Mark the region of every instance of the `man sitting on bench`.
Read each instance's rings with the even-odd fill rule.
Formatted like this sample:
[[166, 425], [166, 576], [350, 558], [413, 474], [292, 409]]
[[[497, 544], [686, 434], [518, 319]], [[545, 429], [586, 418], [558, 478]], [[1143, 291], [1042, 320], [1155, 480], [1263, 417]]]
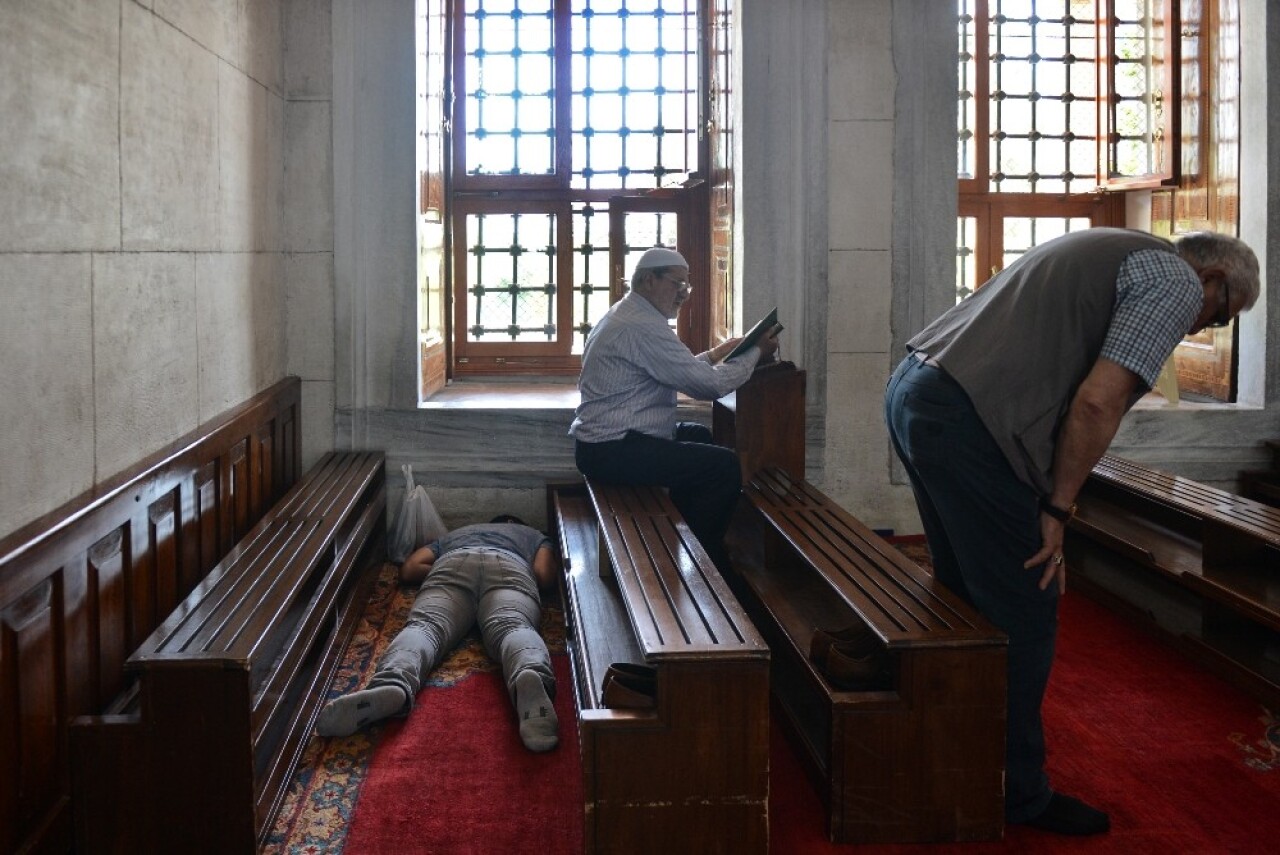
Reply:
[[558, 744], [558, 721], [550, 698], [556, 687], [548, 650], [538, 631], [541, 613], [538, 589], [552, 586], [560, 563], [549, 538], [511, 515], [500, 515], [489, 523], [462, 527], [413, 552], [399, 568], [402, 583], [422, 583], [406, 624], [387, 647], [367, 688], [332, 700], [321, 710], [316, 729], [321, 736], [347, 736], [373, 723], [395, 715], [409, 714], [423, 681], [478, 621], [488, 654], [500, 662], [508, 691], [517, 713], [521, 741], [532, 752], [548, 751]]
[[686, 259], [674, 250], [656, 246], [646, 251], [635, 265], [629, 293], [616, 303], [590, 332], [584, 350], [579, 385], [581, 400], [569, 432], [575, 439], [575, 460], [580, 473], [604, 483], [666, 487], [688, 526], [717, 565], [725, 568], [723, 540], [741, 489], [740, 467], [734, 451], [712, 444], [711, 429], [695, 422], [677, 422], [677, 392], [701, 400], [715, 400], [733, 391], [750, 378], [757, 363], [768, 361], [779, 347], [775, 332], [767, 333], [743, 355], [723, 362], [740, 339], [731, 339], [696, 357], [675, 335], [668, 321], [675, 319], [692, 290]]

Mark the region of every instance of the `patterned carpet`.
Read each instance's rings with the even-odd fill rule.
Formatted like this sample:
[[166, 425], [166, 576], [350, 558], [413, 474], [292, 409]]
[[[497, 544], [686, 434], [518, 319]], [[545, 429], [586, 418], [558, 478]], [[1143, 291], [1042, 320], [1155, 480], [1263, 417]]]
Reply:
[[[369, 762], [385, 724], [343, 739], [322, 739], [312, 736], [262, 853], [268, 855], [337, 855], [341, 853]], [[357, 628], [328, 695], [333, 698], [365, 685], [386, 645], [402, 627], [417, 591], [397, 584], [395, 566], [385, 564], [374, 587], [368, 607]], [[498, 671], [498, 666], [486, 654], [477, 632], [470, 634], [425, 683], [426, 687], [448, 687], [474, 672]], [[561, 612], [557, 608], [544, 606], [541, 631], [552, 653], [564, 653], [564, 626]]]
[[[1102, 839], [1044, 841], [1016, 826], [1003, 842], [965, 845], [971, 855], [1032, 851], [1110, 853], [1189, 851], [1249, 853], [1276, 850], [1269, 844], [1280, 832], [1280, 719], [1204, 671], [1183, 664], [1169, 648], [1121, 624], [1087, 598], [1068, 601], [1054, 684], [1046, 701], [1046, 723], [1059, 738], [1050, 754], [1050, 771], [1058, 781], [1105, 798], [1120, 826]], [[364, 779], [386, 724], [345, 739], [311, 740], [263, 852], [277, 854], [342, 855]], [[402, 627], [415, 592], [396, 583], [394, 566], [384, 567], [332, 688], [332, 697], [365, 684], [386, 644]], [[794, 793], [773, 793], [770, 809], [780, 811], [774, 830], [774, 851], [791, 855], [851, 851], [827, 843], [816, 830], [823, 826], [818, 801], [795, 770]], [[459, 646], [429, 680], [427, 687], [448, 687], [475, 673], [498, 671], [474, 633]], [[563, 614], [555, 607], [544, 607], [541, 629], [553, 654], [565, 652]], [[929, 557], [922, 541], [896, 543], [909, 557], [927, 566]], [[878, 855], [919, 851], [919, 847], [858, 847]], [[1196, 710], [1222, 706], [1207, 719]], [[1084, 754], [1069, 749], [1078, 743], [1092, 746]], [[1094, 625], [1114, 627], [1106, 633], [1094, 633]]]

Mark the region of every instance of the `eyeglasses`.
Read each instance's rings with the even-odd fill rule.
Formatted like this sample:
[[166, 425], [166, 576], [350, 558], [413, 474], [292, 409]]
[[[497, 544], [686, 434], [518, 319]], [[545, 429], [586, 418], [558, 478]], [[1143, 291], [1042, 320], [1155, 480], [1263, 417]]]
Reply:
[[678, 289], [685, 290], [690, 290], [692, 287], [692, 283], [686, 279], [680, 279], [673, 277], [669, 274], [664, 272], [660, 276], [666, 279], [676, 285]]
[[1218, 279], [1222, 286], [1222, 290], [1223, 298], [1217, 313], [1214, 318], [1210, 323], [1206, 324], [1206, 328], [1218, 328], [1225, 327], [1231, 323], [1232, 318], [1230, 310], [1230, 293], [1228, 283], [1226, 279]]

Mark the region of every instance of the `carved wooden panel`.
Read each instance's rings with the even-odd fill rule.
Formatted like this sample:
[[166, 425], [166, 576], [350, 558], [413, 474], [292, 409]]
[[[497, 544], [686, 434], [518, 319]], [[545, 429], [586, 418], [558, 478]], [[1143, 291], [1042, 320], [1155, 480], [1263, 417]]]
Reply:
[[[249, 458], [255, 454], [266, 469], [256, 479], [266, 488], [257, 505], [259, 514], [298, 479], [300, 381], [290, 377], [49, 514], [0, 540], [0, 852], [68, 851], [71, 844], [71, 787], [67, 753], [69, 721], [76, 715], [108, 712], [130, 685], [123, 671], [124, 661], [256, 521], [250, 503], [253, 481]], [[289, 449], [287, 460], [277, 460], [276, 449]]]
[[178, 489], [163, 495], [151, 504], [148, 510], [148, 528], [153, 588], [155, 592], [156, 611], [153, 617], [152, 626], [157, 625], [177, 604], [182, 594], [181, 583], [178, 518]]
[[249, 448], [248, 439], [245, 438], [236, 443], [229, 452], [227, 464], [225, 468], [224, 497], [229, 504], [231, 531], [224, 531], [223, 552], [227, 550], [248, 531], [251, 511], [251, 492]]
[[95, 672], [96, 693], [92, 704], [82, 707], [76, 706], [77, 710], [101, 709], [124, 688], [126, 682], [123, 670], [124, 661], [133, 649], [128, 628], [129, 607], [126, 586], [126, 554], [127, 530], [116, 528], [88, 549], [89, 610], [94, 631], [90, 644], [91, 651], [90, 666]]
[[220, 522], [221, 518], [219, 496], [220, 483], [218, 461], [213, 459], [197, 469], [194, 478], [194, 504], [198, 522], [192, 529], [198, 558], [198, 574], [196, 579], [188, 581], [190, 587], [214, 567], [222, 553], [219, 541]]
[[62, 672], [61, 576], [58, 570], [0, 611], [0, 672], [5, 690], [0, 696], [0, 795], [4, 798], [0, 811], [0, 846], [6, 851], [14, 851], [21, 838], [14, 833], [45, 818], [53, 811], [61, 791], [66, 787], [65, 724], [67, 717], [62, 681], [57, 678]]

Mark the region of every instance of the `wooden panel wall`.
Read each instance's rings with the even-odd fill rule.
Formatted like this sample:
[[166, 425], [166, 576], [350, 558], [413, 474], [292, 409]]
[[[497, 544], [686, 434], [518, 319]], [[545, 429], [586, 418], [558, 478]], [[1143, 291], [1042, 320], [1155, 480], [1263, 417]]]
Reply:
[[129, 690], [122, 667], [127, 657], [300, 476], [300, 382], [291, 376], [103, 484], [0, 541], [0, 852], [68, 851], [70, 847], [72, 810], [67, 755], [69, 721], [77, 715], [111, 712]]

